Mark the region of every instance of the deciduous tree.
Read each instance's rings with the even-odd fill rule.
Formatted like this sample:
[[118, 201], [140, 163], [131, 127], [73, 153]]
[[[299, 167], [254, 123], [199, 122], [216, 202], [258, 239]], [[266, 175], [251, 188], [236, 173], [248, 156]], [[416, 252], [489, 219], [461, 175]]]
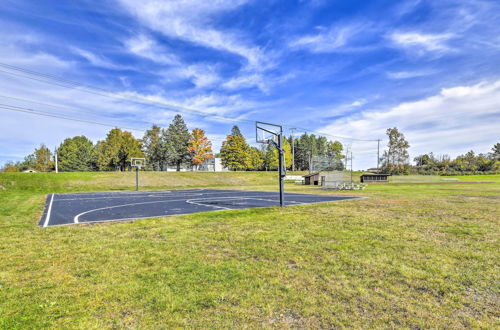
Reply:
[[53, 169], [54, 164], [51, 158], [52, 158], [52, 154], [50, 150], [43, 144], [41, 144], [39, 148], [35, 150], [34, 154], [35, 160], [35, 170], [39, 171], [40, 172], [48, 172]]
[[258, 148], [254, 147], [250, 147], [248, 153], [248, 158], [247, 169], [252, 170], [261, 170], [263, 166], [264, 160], [264, 156], [263, 154]]
[[409, 157], [408, 150], [410, 146], [404, 137], [403, 133], [399, 132], [395, 126], [394, 128], [389, 128], [386, 132], [388, 136], [388, 149], [384, 151], [382, 158], [382, 171], [391, 174], [403, 174], [409, 171]]
[[249, 147], [243, 136], [228, 135], [226, 140], [223, 143], [221, 149], [221, 161], [224, 167], [234, 170], [243, 170], [247, 168], [249, 159]]
[[192, 164], [196, 166], [196, 169], [200, 165], [205, 161], [209, 159], [213, 158], [212, 148], [212, 144], [205, 135], [205, 132], [201, 129], [196, 128], [192, 130], [190, 138], [188, 142], [188, 150], [190, 154]]
[[141, 148], [140, 142], [136, 139], [133, 136], [130, 132], [124, 131], [118, 128], [110, 130], [105, 140], [98, 143], [96, 147], [97, 151], [97, 163], [100, 170], [124, 170], [130, 168], [131, 157], [144, 157]]

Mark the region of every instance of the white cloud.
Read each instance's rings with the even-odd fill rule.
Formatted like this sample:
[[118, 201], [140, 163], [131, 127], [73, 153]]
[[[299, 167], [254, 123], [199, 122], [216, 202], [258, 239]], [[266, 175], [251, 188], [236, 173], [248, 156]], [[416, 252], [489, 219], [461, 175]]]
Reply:
[[441, 53], [448, 52], [452, 50], [447, 44], [448, 41], [454, 37], [453, 35], [448, 33], [442, 34], [428, 34], [416, 32], [395, 32], [390, 35], [391, 41], [398, 47], [415, 51], [420, 55], [427, 53]]
[[121, 70], [130, 69], [129, 67], [118, 65], [112, 62], [112, 61], [88, 51], [80, 48], [75, 47], [71, 47], [72, 52], [82, 57], [88, 61], [91, 64], [97, 67], [100, 67], [109, 69], [114, 70]]
[[162, 2], [151, 0], [140, 1], [128, 0], [120, 0], [121, 4], [138, 18], [145, 25], [170, 37], [188, 41], [203, 46], [236, 54], [246, 59], [249, 66], [253, 68], [263, 67], [269, 64], [261, 49], [244, 41], [245, 37], [235, 31], [224, 31], [213, 27], [213, 20], [216, 15], [238, 8], [247, 2], [246, 0], [221, 0], [215, 1], [195, 0], [189, 1], [175, 0]]
[[195, 64], [191, 65], [181, 65], [175, 69], [169, 70], [162, 74], [168, 76], [173, 75], [179, 78], [189, 79], [195, 86], [200, 88], [212, 86], [221, 80], [220, 76], [218, 75], [216, 67], [212, 65], [200, 64]]
[[[385, 137], [385, 130], [390, 127], [397, 127], [404, 133], [411, 145], [410, 152], [412, 157], [424, 153], [432, 151], [439, 154], [449, 154], [453, 157], [472, 149], [478, 152], [487, 152], [499, 137], [500, 107], [500, 80], [495, 82], [483, 82], [475, 85], [455, 87], [444, 89], [438, 94], [418, 101], [400, 104], [387, 110], [369, 111], [364, 112], [337, 120], [318, 131], [335, 132], [339, 135], [356, 137], [364, 139], [375, 139]], [[353, 142], [355, 160], [357, 168], [367, 168], [376, 165], [376, 142], [364, 143]]]
[[333, 26], [327, 29], [324, 29], [316, 34], [308, 35], [300, 37], [290, 42], [289, 46], [293, 48], [302, 49], [317, 53], [335, 52], [346, 46], [351, 39], [357, 34], [363, 30], [363, 26], [359, 25], [347, 25], [345, 26]]
[[124, 42], [125, 46], [129, 52], [137, 56], [145, 58], [157, 63], [170, 65], [175, 64], [179, 64], [179, 60], [174, 54], [170, 53], [163, 47], [159, 45], [151, 38], [143, 34], [141, 34], [129, 39]]
[[428, 76], [436, 73], [436, 71], [428, 70], [418, 70], [414, 71], [402, 71], [386, 72], [387, 77], [391, 79], [402, 79], [415, 78], [419, 77]]

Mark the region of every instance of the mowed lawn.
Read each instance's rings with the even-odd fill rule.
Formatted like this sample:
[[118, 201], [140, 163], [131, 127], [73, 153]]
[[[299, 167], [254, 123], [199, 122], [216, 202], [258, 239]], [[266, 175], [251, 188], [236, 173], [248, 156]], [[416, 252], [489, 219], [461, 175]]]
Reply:
[[[100, 191], [133, 189], [134, 173], [82, 173], [16, 174], [0, 173], [0, 328], [163, 328], [180, 327], [203, 328], [337, 327], [442, 328], [498, 328], [500, 316], [500, 244], [500, 176], [480, 176], [460, 177], [460, 181], [486, 181], [490, 184], [423, 184], [404, 179], [401, 183], [370, 185], [365, 191], [351, 192], [320, 191], [315, 187], [287, 184], [287, 191], [367, 196], [367, 199], [288, 207], [216, 212], [115, 223], [40, 228], [37, 224], [48, 192]], [[145, 189], [182, 189], [193, 187], [275, 190], [277, 185], [276, 173], [140, 173]]]

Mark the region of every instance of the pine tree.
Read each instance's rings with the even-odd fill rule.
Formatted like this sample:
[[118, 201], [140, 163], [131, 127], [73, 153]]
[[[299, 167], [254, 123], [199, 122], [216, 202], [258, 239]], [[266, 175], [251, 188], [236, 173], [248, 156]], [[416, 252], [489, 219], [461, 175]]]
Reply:
[[62, 171], [91, 171], [95, 170], [94, 147], [93, 143], [85, 136], [78, 136], [65, 139], [59, 147], [57, 151], [58, 161], [58, 168]]
[[157, 170], [161, 170], [164, 164], [163, 151], [162, 153], [163, 148], [161, 138], [161, 129], [158, 125], [153, 125], [150, 129], [146, 131], [142, 140], [143, 151], [146, 157], [146, 163], [148, 167]]
[[188, 150], [191, 156], [191, 160], [192, 164], [196, 166], [197, 169], [205, 160], [213, 158], [212, 148], [212, 144], [205, 135], [205, 132], [201, 129], [196, 128], [192, 130], [191, 136], [188, 143]]
[[188, 144], [190, 137], [190, 135], [186, 125], [181, 115], [177, 114], [167, 129], [162, 132], [162, 143], [164, 147], [163, 154], [165, 159], [171, 164], [176, 166], [176, 170], [180, 172], [181, 165], [184, 164], [189, 163], [190, 158], [190, 154], [188, 150]]
[[495, 160], [500, 160], [500, 143], [496, 143], [491, 150], [492, 150], [491, 155], [492, 159]]
[[228, 135], [226, 141], [223, 142], [221, 149], [221, 161], [224, 167], [234, 170], [242, 170], [247, 168], [249, 159], [249, 147], [243, 136]]
[[236, 136], [243, 137], [243, 136], [238, 126], [236, 125], [234, 125], [231, 130], [231, 135]]

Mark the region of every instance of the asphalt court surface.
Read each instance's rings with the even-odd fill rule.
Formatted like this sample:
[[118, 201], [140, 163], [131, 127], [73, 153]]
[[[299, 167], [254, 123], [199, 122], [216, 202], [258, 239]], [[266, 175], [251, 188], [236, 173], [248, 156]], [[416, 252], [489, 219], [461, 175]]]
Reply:
[[[279, 205], [279, 192], [204, 189], [192, 189], [188, 190], [154, 191], [126, 192], [109, 192], [62, 194], [48, 194], [44, 211], [39, 224], [44, 227], [50, 226], [113, 221], [118, 221], [167, 216], [219, 210], [227, 210], [257, 208], [275, 206]], [[287, 206], [303, 204], [327, 202], [354, 199], [360, 197], [317, 195], [309, 194], [285, 193], [285, 202]]]

